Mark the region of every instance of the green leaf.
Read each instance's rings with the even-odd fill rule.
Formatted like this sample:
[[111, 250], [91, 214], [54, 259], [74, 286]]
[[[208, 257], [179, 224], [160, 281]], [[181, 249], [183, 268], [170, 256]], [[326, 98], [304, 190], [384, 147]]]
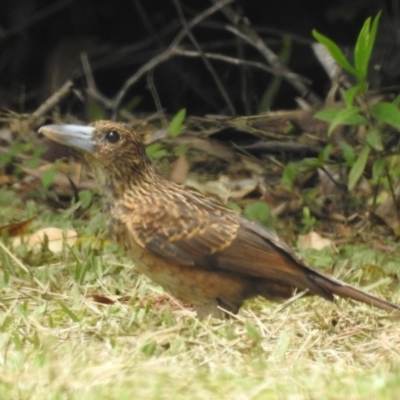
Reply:
[[370, 46], [370, 30], [371, 18], [369, 17], [365, 22], [360, 32], [355, 46], [354, 55], [355, 67], [358, 79], [362, 82], [366, 80], [366, 77], [369, 59], [371, 47]]
[[281, 181], [282, 185], [289, 189], [293, 188], [294, 181], [296, 177], [296, 164], [291, 162], [285, 166], [285, 167], [282, 174]]
[[355, 76], [356, 72], [354, 68], [349, 62], [342, 51], [332, 40], [316, 31], [317, 30], [313, 30], [312, 33], [315, 39], [322, 44], [327, 48], [330, 54], [339, 65], [339, 66]]
[[355, 154], [353, 149], [347, 142], [341, 141], [340, 140], [339, 144], [342, 150], [343, 157], [344, 157], [348, 165], [350, 166], [354, 165], [355, 159]]
[[3, 153], [5, 154], [0, 154], [0, 167], [3, 167], [11, 163], [13, 158], [13, 154], [9, 153]]
[[374, 45], [380, 17], [381, 13], [379, 12], [373, 21], [371, 27], [371, 18], [367, 18], [358, 36], [356, 44], [354, 51], [354, 64], [359, 82], [361, 83], [366, 81], [367, 77], [369, 62]]
[[400, 130], [400, 111], [395, 104], [388, 102], [381, 102], [374, 105], [370, 108], [370, 112], [373, 117], [382, 122], [390, 125]]
[[71, 310], [69, 308], [62, 300], [58, 300], [57, 302], [64, 312], [69, 316], [72, 321], [76, 323], [80, 322], [80, 318]]
[[379, 158], [374, 162], [372, 170], [372, 178], [374, 182], [378, 182], [379, 178], [384, 175], [385, 168], [386, 166], [386, 162], [385, 158]]
[[331, 123], [338, 121], [343, 120], [341, 123], [345, 125], [359, 125], [368, 124], [368, 120], [358, 113], [361, 109], [357, 107], [350, 108], [344, 108], [346, 109], [338, 108], [327, 108], [320, 111], [315, 114], [314, 117], [323, 121]]
[[400, 93], [399, 96], [398, 94], [392, 102], [392, 104], [396, 105], [394, 106], [399, 106], [400, 102]]
[[384, 147], [383, 146], [382, 138], [382, 134], [380, 130], [376, 128], [372, 128], [366, 132], [366, 140], [369, 145], [374, 149], [378, 151], [383, 151]]
[[343, 109], [335, 108], [326, 108], [314, 114], [314, 118], [316, 118], [326, 122], [332, 122], [341, 111]]
[[341, 109], [340, 111], [331, 122], [328, 131], [328, 135], [329, 137], [337, 127], [341, 125], [365, 125], [369, 124], [368, 120], [358, 113], [362, 112], [360, 107], [351, 107], [353, 108]]
[[92, 201], [92, 192], [88, 190], [80, 190], [78, 194], [79, 200], [83, 209], [85, 209], [89, 207]]
[[150, 340], [150, 341], [143, 346], [142, 346], [141, 350], [144, 354], [148, 356], [152, 356], [155, 352], [157, 348], [157, 344], [154, 340]]
[[246, 207], [244, 211], [244, 215], [248, 218], [259, 223], [260, 223], [265, 226], [270, 226], [272, 223], [272, 218], [269, 207], [268, 206], [265, 202], [261, 201], [257, 201], [250, 204]]
[[46, 189], [50, 187], [50, 186], [54, 181], [55, 176], [56, 172], [56, 168], [51, 168], [44, 171], [42, 176], [41, 177], [42, 184]]
[[168, 155], [168, 153], [164, 148], [162, 144], [158, 143], [154, 143], [146, 147], [146, 151], [147, 155], [154, 159], [159, 159]]
[[320, 166], [321, 166], [329, 159], [333, 149], [333, 146], [330, 144], [328, 144], [324, 149], [323, 148], [319, 154], [318, 159]]
[[364, 92], [364, 88], [363, 85], [357, 85], [353, 87], [352, 87], [344, 92], [343, 97], [347, 107], [349, 108], [353, 107], [354, 103], [354, 99], [356, 95]]
[[225, 204], [226, 207], [232, 210], [239, 212], [241, 212], [241, 208], [240, 207], [237, 203], [233, 202], [229, 202]]
[[369, 146], [365, 146], [361, 151], [356, 161], [351, 169], [349, 174], [348, 187], [349, 190], [353, 190], [355, 186], [361, 177], [365, 169], [366, 164], [370, 153], [370, 148]]
[[181, 109], [174, 117], [170, 123], [168, 130], [170, 134], [171, 137], [176, 137], [180, 134], [182, 130], [183, 122], [186, 116], [186, 109]]

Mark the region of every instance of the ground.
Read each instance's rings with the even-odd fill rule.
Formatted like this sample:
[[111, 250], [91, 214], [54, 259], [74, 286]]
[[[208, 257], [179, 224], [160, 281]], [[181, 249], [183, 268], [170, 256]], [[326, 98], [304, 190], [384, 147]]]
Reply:
[[[73, 212], [76, 207], [55, 211], [31, 201], [23, 205], [21, 196], [9, 190], [0, 189], [1, 217], [16, 215], [21, 220], [37, 215], [29, 229], [30, 233], [47, 226], [75, 229], [79, 238], [73, 246], [65, 246], [61, 252], [54, 254], [43, 248], [33, 251], [24, 246], [14, 247], [12, 238], [4, 238], [0, 243], [1, 276], [0, 391], [2, 398], [17, 399], [170, 399], [224, 398], [235, 399], [371, 399], [397, 398], [400, 388], [400, 335], [399, 320], [383, 311], [342, 299], [336, 305], [317, 298], [302, 298], [282, 304], [271, 303], [258, 299], [248, 302], [238, 315], [224, 321], [213, 319], [199, 321], [190, 307], [180, 304], [163, 293], [162, 289], [136, 273], [133, 265], [114, 245], [102, 237], [103, 221], [96, 204], [89, 209], [89, 221], [79, 220]], [[396, 268], [400, 250], [396, 244], [387, 247], [355, 244], [340, 247], [338, 253], [327, 250], [309, 252], [303, 255], [316, 267], [329, 268], [335, 265], [334, 273], [344, 279], [400, 304], [400, 295], [390, 272]]]

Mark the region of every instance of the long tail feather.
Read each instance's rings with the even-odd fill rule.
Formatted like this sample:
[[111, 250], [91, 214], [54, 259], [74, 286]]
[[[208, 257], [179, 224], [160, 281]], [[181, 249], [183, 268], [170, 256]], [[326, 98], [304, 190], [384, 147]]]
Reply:
[[328, 291], [338, 296], [345, 298], [350, 298], [357, 301], [362, 302], [387, 311], [391, 312], [395, 312], [396, 314], [400, 314], [400, 306], [383, 299], [377, 297], [362, 290], [337, 280], [333, 278], [326, 277], [318, 274], [311, 277], [319, 286]]

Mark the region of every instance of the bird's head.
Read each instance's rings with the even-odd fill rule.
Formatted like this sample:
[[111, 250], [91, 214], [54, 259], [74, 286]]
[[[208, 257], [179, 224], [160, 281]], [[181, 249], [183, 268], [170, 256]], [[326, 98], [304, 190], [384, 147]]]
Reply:
[[88, 126], [70, 125], [47, 125], [40, 128], [39, 132], [51, 139], [55, 141], [70, 147], [82, 154], [84, 158], [93, 170], [100, 185], [114, 186], [116, 184], [121, 185], [123, 181], [126, 184], [132, 184], [153, 179], [157, 176], [154, 166], [146, 154], [144, 144], [139, 134], [133, 129], [127, 125], [110, 121], [97, 121]]

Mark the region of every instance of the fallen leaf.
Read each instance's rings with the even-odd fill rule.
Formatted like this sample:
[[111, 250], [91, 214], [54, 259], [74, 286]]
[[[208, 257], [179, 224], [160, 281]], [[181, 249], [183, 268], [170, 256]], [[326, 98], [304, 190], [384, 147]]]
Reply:
[[32, 221], [37, 217], [35, 216], [31, 218], [26, 220], [20, 221], [5, 225], [0, 227], [0, 236], [6, 233], [9, 237], [19, 236], [25, 234]]
[[205, 195], [212, 195], [217, 197], [222, 203], [226, 204], [230, 200], [236, 200], [241, 199], [256, 189], [258, 184], [257, 180], [252, 178], [233, 180], [225, 175], [221, 175], [218, 180], [214, 181], [200, 182], [192, 178], [188, 178], [185, 183], [186, 186], [193, 188]]
[[108, 305], [110, 305], [114, 304], [117, 300], [114, 300], [106, 296], [102, 295], [94, 294], [87, 296], [91, 298], [97, 303]]
[[88, 297], [92, 299], [97, 303], [108, 305], [111, 305], [117, 303], [122, 303], [126, 304], [130, 302], [132, 298], [132, 296], [107, 296], [99, 294], [90, 294], [86, 297]]
[[334, 246], [333, 242], [331, 240], [324, 238], [316, 232], [315, 231], [311, 231], [305, 235], [301, 235], [299, 236], [298, 245], [301, 250], [312, 249], [320, 250], [328, 246], [333, 248]]
[[31, 235], [24, 237], [18, 237], [14, 239], [13, 244], [14, 246], [18, 246], [24, 242], [28, 249], [35, 250], [39, 250], [44, 243], [47, 243], [48, 248], [51, 252], [56, 253], [61, 252], [65, 244], [72, 246], [76, 241], [78, 236], [76, 230], [63, 230], [58, 228], [52, 227], [48, 227], [39, 230]]

